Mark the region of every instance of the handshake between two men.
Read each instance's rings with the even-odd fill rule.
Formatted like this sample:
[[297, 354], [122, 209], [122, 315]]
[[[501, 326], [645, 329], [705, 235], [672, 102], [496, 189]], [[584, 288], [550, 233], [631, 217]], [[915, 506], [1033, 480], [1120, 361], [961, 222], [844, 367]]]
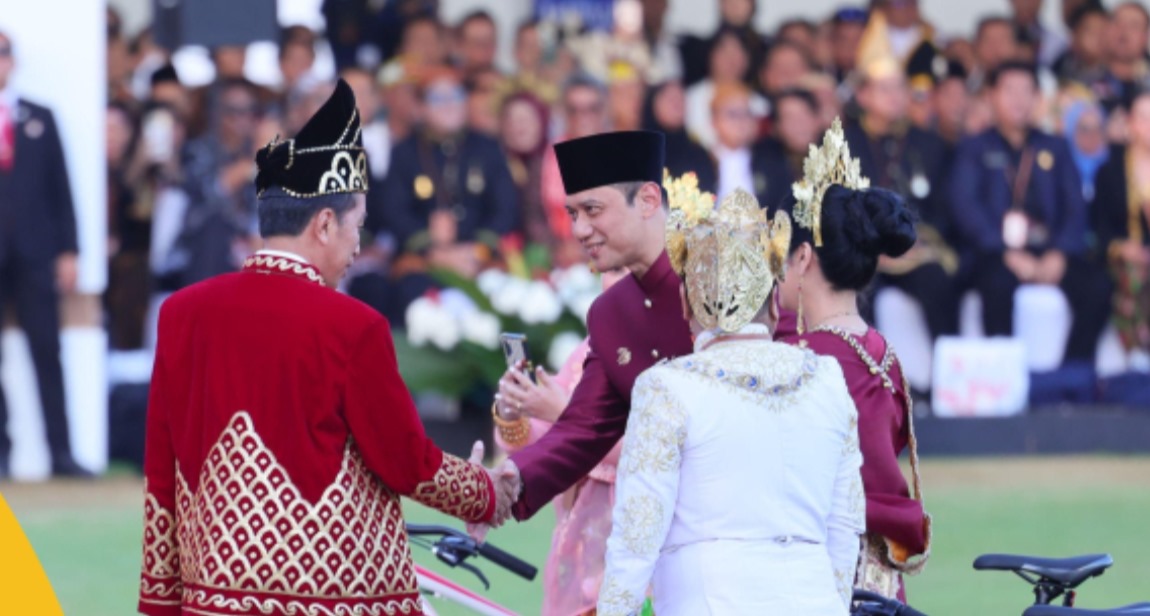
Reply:
[[[492, 409], [498, 444], [510, 453], [514, 453], [531, 444], [539, 423], [552, 427], [563, 413], [571, 398], [571, 393], [560, 378], [538, 367], [533, 370], [523, 361], [508, 369], [500, 380]], [[482, 541], [490, 528], [500, 526], [512, 517], [512, 509], [520, 499], [522, 484], [520, 469], [510, 457], [492, 469], [486, 469], [494, 484], [497, 498], [496, 512], [490, 524], [468, 524], [468, 532], [478, 541]], [[470, 461], [477, 463], [483, 458], [482, 443], [477, 442]]]
[[[495, 513], [490, 525], [486, 524], [467, 524], [467, 532], [477, 541], [482, 542], [490, 528], [502, 526], [506, 521], [512, 517], [512, 509], [519, 497], [521, 484], [518, 468], [509, 458], [493, 468], [485, 468], [495, 488], [496, 502]], [[483, 441], [476, 441], [468, 461], [482, 466], [485, 452]]]

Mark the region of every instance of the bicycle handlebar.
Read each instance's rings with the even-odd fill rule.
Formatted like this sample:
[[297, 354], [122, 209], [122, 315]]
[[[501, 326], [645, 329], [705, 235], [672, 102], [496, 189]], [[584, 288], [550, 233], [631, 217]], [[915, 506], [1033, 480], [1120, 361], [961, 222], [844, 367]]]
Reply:
[[528, 580], [534, 580], [537, 574], [537, 568], [522, 560], [500, 549], [495, 546], [485, 542], [485, 543], [478, 545], [478, 553], [492, 562], [521, 577]]
[[[864, 609], [860, 613], [865, 614], [880, 614], [890, 616], [926, 616], [925, 614], [895, 599], [891, 599], [873, 592], [855, 589], [852, 598], [852, 602], [862, 602]], [[864, 608], [873, 606], [870, 610]]]
[[412, 536], [429, 536], [450, 537], [454, 539], [453, 548], [465, 552], [469, 555], [478, 555], [522, 578], [531, 581], [536, 577], [538, 572], [537, 568], [523, 560], [488, 543], [479, 543], [467, 534], [456, 529], [444, 526], [413, 524], [406, 524], [408, 534]]
[[902, 605], [896, 612], [896, 616], [926, 616], [925, 614], [907, 605]]

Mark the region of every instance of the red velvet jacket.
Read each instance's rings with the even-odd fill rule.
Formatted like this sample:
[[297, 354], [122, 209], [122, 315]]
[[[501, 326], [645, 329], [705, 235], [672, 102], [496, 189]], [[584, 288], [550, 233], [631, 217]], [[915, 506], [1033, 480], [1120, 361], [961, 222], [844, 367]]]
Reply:
[[304, 263], [279, 256], [254, 255], [241, 272], [216, 277], [175, 294], [162, 307], [147, 421], [144, 555], [139, 610], [148, 615], [212, 614], [226, 616], [288, 614], [306, 616], [421, 614], [417, 586], [400, 505], [400, 494], [471, 522], [489, 521], [494, 512], [495, 490], [484, 469], [443, 453], [426, 437], [412, 401], [398, 373], [388, 322], [364, 304], [323, 286], [317, 271]]
[[680, 281], [664, 252], [640, 280], [631, 275], [615, 284], [596, 300], [589, 311], [588, 324], [590, 347], [583, 374], [566, 409], [550, 430], [536, 442], [511, 456], [520, 471], [524, 487], [522, 495], [514, 510], [515, 517], [520, 520], [528, 518], [591, 471], [622, 437], [626, 426], [634, 382], [641, 373], [661, 360], [688, 354], [692, 351], [691, 331], [683, 318], [679, 291]]

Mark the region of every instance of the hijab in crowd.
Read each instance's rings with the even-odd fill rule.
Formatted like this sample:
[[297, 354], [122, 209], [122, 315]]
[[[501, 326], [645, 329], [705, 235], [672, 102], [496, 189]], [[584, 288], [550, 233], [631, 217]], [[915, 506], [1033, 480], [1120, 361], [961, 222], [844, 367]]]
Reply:
[[[1081, 177], [1084, 198], [1088, 201], [1092, 200], [1095, 191], [1094, 182], [1096, 174], [1109, 157], [1109, 147], [1104, 133], [1106, 116], [1101, 106], [1092, 100], [1076, 100], [1067, 107], [1063, 116], [1063, 133], [1069, 145], [1072, 157]], [[1092, 114], [1097, 119], [1098, 142], [1093, 151], [1085, 151], [1077, 133], [1084, 120], [1088, 120]]]
[[666, 81], [650, 88], [644, 102], [642, 114], [642, 129], [662, 132], [666, 138], [666, 166], [672, 176], [677, 177], [688, 172], [695, 172], [698, 177], [700, 189], [712, 193], [717, 186], [717, 173], [714, 162], [708, 152], [690, 136], [685, 125], [685, 117], [675, 125], [669, 125], [659, 119], [655, 111], [656, 99], [670, 87], [682, 87], [677, 81]]

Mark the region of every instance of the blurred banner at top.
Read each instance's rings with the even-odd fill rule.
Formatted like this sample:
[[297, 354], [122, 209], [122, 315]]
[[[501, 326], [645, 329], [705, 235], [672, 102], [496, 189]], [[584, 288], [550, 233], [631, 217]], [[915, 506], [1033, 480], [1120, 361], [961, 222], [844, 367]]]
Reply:
[[592, 30], [612, 30], [615, 0], [535, 0], [535, 17], [541, 21], [551, 21], [562, 24], [577, 20], [583, 25]]
[[279, 37], [276, 0], [245, 0], [241, 3], [228, 0], [152, 0], [156, 40], [165, 47], [173, 50], [186, 45], [202, 45], [209, 48], [216, 46], [246, 44], [259, 41], [276, 41]]

